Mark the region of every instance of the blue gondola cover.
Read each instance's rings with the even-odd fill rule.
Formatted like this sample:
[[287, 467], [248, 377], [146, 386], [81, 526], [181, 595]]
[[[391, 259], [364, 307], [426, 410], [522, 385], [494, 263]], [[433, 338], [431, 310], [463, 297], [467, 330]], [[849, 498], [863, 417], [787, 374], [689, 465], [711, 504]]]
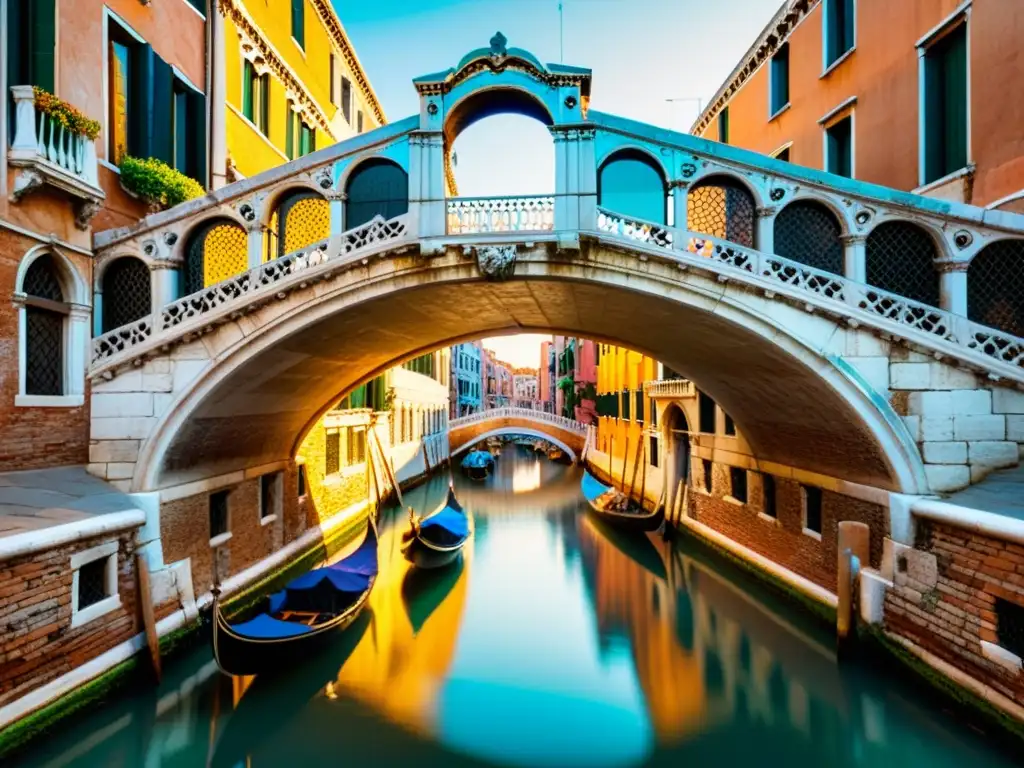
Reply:
[[485, 451], [472, 451], [463, 459], [461, 467], [466, 468], [485, 468], [493, 465], [494, 459], [490, 453]]
[[593, 502], [603, 494], [610, 490], [610, 486], [603, 484], [588, 472], [584, 471], [581, 486], [582, 493], [589, 502]]
[[249, 621], [232, 626], [232, 630], [241, 635], [259, 639], [271, 639], [301, 635], [312, 631], [311, 627], [303, 624], [276, 619], [264, 613], [258, 615]]

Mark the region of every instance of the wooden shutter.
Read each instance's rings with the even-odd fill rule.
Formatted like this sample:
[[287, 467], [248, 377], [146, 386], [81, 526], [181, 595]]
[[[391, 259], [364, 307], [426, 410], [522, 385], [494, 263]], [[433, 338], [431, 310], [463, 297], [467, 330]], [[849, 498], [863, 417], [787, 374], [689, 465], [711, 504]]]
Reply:
[[329, 62], [330, 92], [330, 100], [332, 104], [337, 104], [336, 95], [337, 97], [336, 88], [336, 55], [331, 52]]
[[206, 95], [188, 88], [186, 93], [188, 130], [187, 147], [188, 158], [187, 165], [187, 174], [201, 184], [204, 188], [208, 188], [207, 163], [207, 116]]
[[255, 123], [254, 99], [254, 87], [255, 71], [253, 65], [250, 61], [246, 60], [243, 66], [242, 99], [242, 111], [244, 116], [251, 121]]
[[[128, 117], [128, 150], [131, 155], [142, 158], [153, 157], [150, 129], [153, 123], [154, 85], [153, 71], [155, 55], [150, 45], [140, 44], [131, 48], [129, 72]], [[164, 126], [165, 133], [169, 123]]]
[[[55, 88], [55, 19], [56, 15], [55, 0], [28, 0], [27, 6], [29, 21], [31, 28], [29, 32], [30, 45], [29, 60], [31, 83], [53, 93]], [[8, 31], [8, 38], [16, 37], [17, 32]]]
[[174, 161], [173, 140], [173, 131], [169, 129], [173, 122], [174, 76], [171, 66], [154, 53], [150, 47], [151, 61], [151, 79], [149, 117], [143, 129], [148, 133], [149, 156], [160, 160], [172, 166]]
[[296, 116], [292, 108], [291, 102], [286, 103], [286, 155], [289, 160], [294, 160], [296, 156], [295, 151], [295, 130]]
[[299, 45], [304, 48], [304, 0], [292, 0], [292, 36]]
[[957, 30], [949, 34], [944, 42], [943, 65], [942, 119], [945, 136], [943, 144], [943, 175], [955, 172], [967, 165], [967, 79], [966, 24], [962, 24]]

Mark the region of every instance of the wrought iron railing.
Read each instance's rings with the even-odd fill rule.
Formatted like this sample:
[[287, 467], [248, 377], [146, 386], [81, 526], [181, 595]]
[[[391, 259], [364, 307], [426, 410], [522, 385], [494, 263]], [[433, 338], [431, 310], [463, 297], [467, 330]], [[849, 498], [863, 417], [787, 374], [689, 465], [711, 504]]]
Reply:
[[586, 430], [586, 425], [573, 419], [563, 416], [526, 408], [512, 407], [501, 407], [451, 419], [448, 423], [449, 431], [476, 423], [498, 419], [513, 418], [536, 421], [554, 425], [562, 429], [580, 434], [584, 434]]
[[501, 197], [455, 198], [447, 201], [447, 230], [450, 234], [550, 231], [554, 229], [554, 197], [546, 196], [531, 197]]
[[258, 294], [280, 292], [291, 283], [308, 279], [321, 267], [325, 268], [408, 236], [408, 213], [387, 221], [378, 216], [368, 223], [294, 253], [288, 254], [184, 297], [161, 308], [152, 315], [93, 339], [92, 364], [101, 363], [164, 332], [195, 321], [201, 324], [206, 318], [219, 310], [246, 303]]

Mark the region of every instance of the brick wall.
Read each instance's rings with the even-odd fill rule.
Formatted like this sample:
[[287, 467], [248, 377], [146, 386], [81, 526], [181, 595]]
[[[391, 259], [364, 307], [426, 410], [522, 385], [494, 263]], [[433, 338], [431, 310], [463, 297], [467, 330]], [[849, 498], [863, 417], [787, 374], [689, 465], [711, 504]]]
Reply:
[[193, 584], [198, 595], [208, 591], [213, 581], [213, 552], [210, 546], [209, 496], [213, 491], [228, 490], [228, 529], [232, 535], [228, 541], [219, 547], [218, 577], [223, 580], [251, 566], [299, 536], [306, 528], [299, 524], [299, 506], [297, 496], [297, 478], [295, 466], [290, 464], [283, 472], [281, 509], [283, 513], [270, 523], [262, 524], [260, 504], [260, 477], [252, 477], [230, 487], [217, 489], [161, 504], [160, 524], [165, 562], [171, 563], [190, 558]]
[[[134, 564], [134, 531], [118, 535], [118, 592], [121, 598], [121, 607], [82, 626], [71, 629], [73, 573], [70, 566], [71, 555], [112, 540], [109, 534], [44, 552], [13, 559], [0, 564], [0, 707], [45, 683], [65, 674], [131, 637], [141, 630], [138, 618]], [[169, 613], [174, 608], [160, 607]]]
[[367, 477], [364, 464], [350, 468], [342, 467], [342, 472], [329, 478], [325, 474], [326, 464], [326, 431], [322, 418], [311, 429], [302, 442], [298, 454], [304, 463], [307, 483], [307, 494], [300, 504], [305, 515], [304, 522], [305, 527], [314, 527], [352, 505], [367, 499]]
[[[89, 410], [87, 388], [85, 406], [74, 408], [37, 408], [15, 407], [19, 376], [18, 309], [11, 300], [15, 288], [17, 271], [23, 255], [38, 242], [0, 228], [0, 312], [0, 360], [5, 361], [0, 367], [0, 471], [7, 471], [73, 464], [85, 464], [88, 460]], [[64, 252], [78, 271], [81, 279], [88, 284], [92, 281], [90, 260], [74, 253]]]
[[762, 475], [756, 472], [747, 472], [748, 502], [741, 505], [725, 497], [731, 495], [731, 481], [728, 465], [712, 463], [713, 485], [711, 494], [704, 492], [703, 462], [696, 460], [693, 467], [693, 478], [689, 496], [690, 516], [744, 546], [833, 592], [836, 588], [838, 522], [846, 520], [864, 522], [870, 526], [871, 566], [880, 566], [883, 542], [888, 533], [888, 518], [885, 509], [877, 505], [828, 491], [823, 492], [821, 541], [803, 532], [803, 504], [800, 482], [775, 476], [777, 518], [773, 520], [758, 515], [765, 510]]
[[999, 540], [963, 529], [927, 521], [918, 521], [917, 540], [913, 549], [896, 547], [893, 585], [886, 593], [884, 608], [884, 624], [887, 630], [908, 639], [1020, 704], [1024, 704], [1024, 672], [1013, 670], [983, 655], [982, 642], [999, 644], [1000, 640], [995, 605], [998, 597], [1024, 607], [1024, 546]]

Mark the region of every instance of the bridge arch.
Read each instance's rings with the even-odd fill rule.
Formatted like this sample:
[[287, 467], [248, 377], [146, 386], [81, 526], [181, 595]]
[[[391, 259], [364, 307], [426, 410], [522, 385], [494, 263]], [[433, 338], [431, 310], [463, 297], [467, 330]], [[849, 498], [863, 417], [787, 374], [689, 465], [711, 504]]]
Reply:
[[[631, 256], [597, 248], [586, 263], [550, 262], [536, 254], [522, 264], [524, 271], [507, 282], [485, 282], [459, 251], [432, 258], [427, 266], [413, 255], [374, 261], [316, 296], [311, 292], [267, 316], [259, 329], [248, 325], [244, 335], [224, 325], [225, 341], [194, 345], [219, 350], [206, 364], [193, 363], [193, 379], [181, 388], [158, 421], [140, 453], [133, 489], [147, 490], [289, 458], [308, 425], [344, 391], [370, 379], [403, 359], [462, 340], [522, 331], [566, 333], [624, 345], [660, 359], [707, 391], [740, 423], [755, 453], [763, 459], [878, 488], [919, 493], [927, 488], [916, 446], [883, 395], [874, 391], [847, 366], [840, 365], [827, 350], [836, 324], [821, 317], [816, 331], [808, 330], [801, 310], [759, 304], [749, 293], [716, 290], [716, 280], [678, 282], [676, 268], [650, 262], [648, 271], [636, 271]], [[527, 307], [530, 300], [541, 301], [548, 310]], [[771, 372], [763, 381], [750, 373]]]
[[666, 224], [668, 215], [668, 179], [665, 168], [660, 159], [645, 149], [632, 146], [624, 146], [611, 151], [598, 166], [597, 177], [598, 205], [612, 209], [617, 213], [658, 224]]
[[559, 438], [539, 428], [512, 426], [504, 426], [489, 430], [474, 437], [457, 448], [452, 448], [452, 457], [457, 456], [475, 446], [492, 437], [513, 436], [519, 435], [546, 440], [564, 451], [575, 464], [578, 459], [577, 452], [565, 442]]

